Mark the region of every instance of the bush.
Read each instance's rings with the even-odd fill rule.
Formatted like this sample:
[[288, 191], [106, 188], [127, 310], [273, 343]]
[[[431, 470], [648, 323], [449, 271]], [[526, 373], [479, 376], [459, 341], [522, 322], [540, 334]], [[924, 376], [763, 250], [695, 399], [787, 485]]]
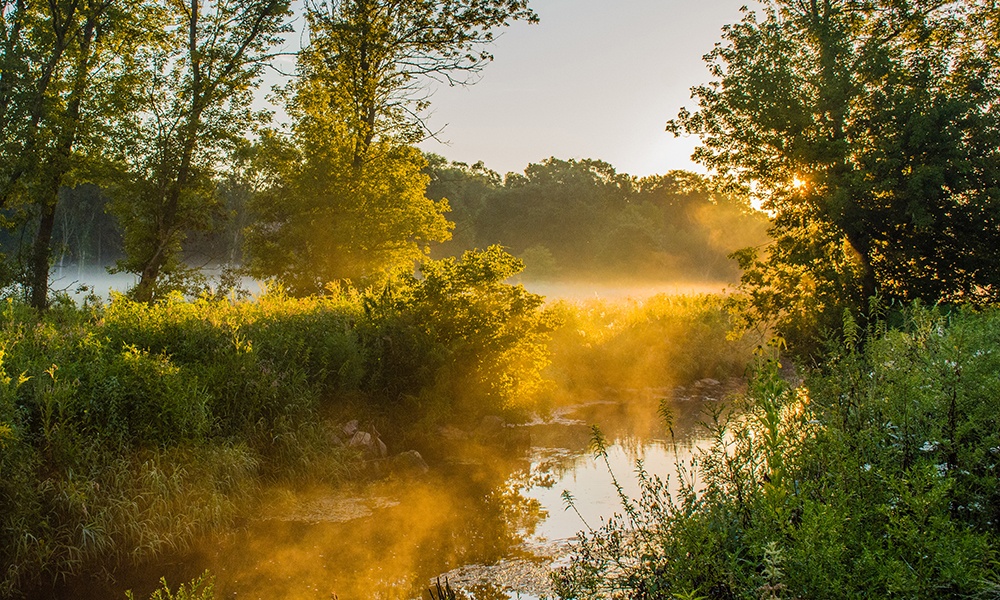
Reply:
[[520, 263], [496, 247], [486, 251], [424, 265], [422, 279], [403, 279], [379, 295], [363, 296], [349, 290], [323, 297], [291, 299], [276, 290], [251, 303], [204, 299], [188, 302], [176, 294], [149, 306], [115, 296], [109, 306], [77, 308], [63, 302], [42, 316], [12, 300], [0, 307], [0, 598], [102, 565], [109, 570], [185, 547], [196, 535], [228, 523], [248, 504], [261, 477], [338, 479], [356, 471], [357, 454], [337, 444], [336, 412], [390, 414], [401, 423], [523, 408], [541, 386], [549, 321], [538, 296], [502, 282], [520, 268]]
[[902, 330], [875, 332], [863, 348], [852, 320], [847, 319], [843, 344], [835, 349], [823, 370], [810, 375], [803, 387], [793, 388], [779, 376], [777, 361], [763, 362], [743, 404], [711, 416], [708, 423], [713, 442], [694, 464], [696, 478], [682, 478], [681, 493], [671, 497], [665, 481], [641, 472], [642, 495], [626, 504], [625, 514], [581, 540], [571, 565], [557, 574], [557, 589], [563, 598], [644, 598], [698, 595], [708, 598], [745, 598], [998, 597], [1000, 576], [996, 567], [1000, 399], [996, 374], [1000, 369], [1000, 311], [952, 313], [916, 307]]
[[546, 385], [541, 374], [548, 361], [547, 338], [554, 325], [552, 315], [542, 309], [543, 297], [527, 292], [522, 286], [503, 283], [524, 268], [521, 262], [495, 245], [482, 252], [466, 252], [460, 260], [451, 257], [421, 265], [422, 279], [405, 278], [364, 299], [368, 328], [368, 354], [373, 368], [367, 389], [423, 412], [469, 418], [495, 412], [524, 410]]

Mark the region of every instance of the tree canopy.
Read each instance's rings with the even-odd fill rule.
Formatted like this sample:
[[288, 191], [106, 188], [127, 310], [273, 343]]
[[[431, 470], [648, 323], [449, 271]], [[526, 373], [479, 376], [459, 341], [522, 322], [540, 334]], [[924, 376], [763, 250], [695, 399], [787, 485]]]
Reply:
[[911, 2], [837, 0], [793, 1], [768, 1], [760, 12], [746, 11], [742, 22], [724, 28], [723, 40], [706, 58], [715, 81], [692, 89], [698, 110], [681, 112], [667, 129], [701, 136], [702, 144], [694, 156], [730, 187], [755, 197], [773, 217], [770, 233], [774, 241], [763, 255], [752, 251], [741, 253], [745, 284], [761, 317], [814, 314], [815, 325], [832, 322], [846, 306], [865, 311], [868, 298], [981, 303], [995, 301], [1000, 293], [1000, 184], [1000, 64], [997, 53], [997, 10], [989, 2], [928, 0]]
[[462, 249], [502, 244], [526, 262], [525, 277], [543, 279], [638, 279], [663, 281], [668, 279], [735, 280], [738, 276], [736, 263], [727, 256], [738, 248], [764, 242], [764, 218], [737, 197], [718, 193], [707, 180], [693, 173], [678, 171], [640, 178], [619, 172], [605, 161], [550, 158], [527, 166], [523, 173], [509, 173], [503, 178], [479, 164], [446, 163], [432, 156], [429, 168], [432, 181], [427, 194], [434, 198], [448, 197], [460, 240], [441, 246], [439, 252], [458, 254]]
[[378, 284], [398, 270], [412, 271], [415, 262], [429, 255], [429, 243], [447, 240], [451, 226], [444, 217], [448, 203], [427, 199], [423, 157], [412, 145], [426, 134], [423, 118], [428, 78], [442, 78], [451, 83], [464, 83], [491, 59], [483, 47], [493, 38], [492, 30], [517, 19], [537, 20], [525, 0], [335, 0], [307, 4], [310, 42], [299, 54], [298, 77], [289, 88], [289, 112], [294, 120], [288, 160], [271, 190], [260, 196], [256, 205], [261, 217], [248, 238], [251, 274], [279, 280], [293, 292], [306, 294], [321, 291], [326, 283], [345, 280], [363, 286]]

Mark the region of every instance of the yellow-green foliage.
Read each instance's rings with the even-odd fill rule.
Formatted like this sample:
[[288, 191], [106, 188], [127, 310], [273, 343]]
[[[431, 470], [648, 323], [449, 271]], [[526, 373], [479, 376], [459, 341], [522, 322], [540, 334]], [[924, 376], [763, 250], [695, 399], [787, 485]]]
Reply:
[[559, 383], [558, 388], [571, 393], [602, 390], [606, 388], [633, 388], [671, 386], [707, 377], [722, 378], [742, 375], [749, 361], [755, 341], [749, 337], [734, 337], [729, 334], [733, 326], [725, 297], [716, 295], [674, 296], [658, 295], [644, 300], [559, 302], [551, 308], [562, 324], [553, 334], [551, 375]]
[[[214, 587], [214, 582], [211, 576], [207, 572], [187, 584], [182, 584], [177, 588], [176, 592], [171, 591], [170, 587], [165, 579], [161, 578], [160, 582], [161, 587], [153, 591], [148, 600], [212, 600], [215, 598]], [[126, 594], [127, 600], [135, 600], [134, 594], [129, 590]]]
[[462, 417], [527, 408], [545, 386], [542, 373], [548, 362], [548, 340], [555, 321], [551, 313], [542, 310], [543, 297], [527, 292], [521, 285], [508, 285], [503, 281], [521, 271], [523, 264], [496, 245], [480, 252], [466, 252], [461, 259], [449, 258], [425, 263], [421, 268], [423, 279], [409, 278], [398, 281], [382, 293], [366, 297], [365, 306], [368, 319], [374, 330], [368, 335], [374, 367], [371, 383], [374, 390], [431, 409], [445, 409]]
[[[42, 318], [10, 301], [0, 314], [0, 495], [5, 509], [0, 513], [0, 598], [13, 593], [21, 586], [77, 572], [98, 561], [108, 567], [147, 559], [163, 551], [180, 549], [196, 534], [228, 523], [263, 472], [319, 470], [331, 476], [344, 473], [344, 452], [331, 446], [316, 412], [321, 398], [357, 389], [364, 365], [353, 323], [359, 304], [351, 299], [290, 300], [274, 294], [255, 303], [187, 302], [177, 296], [149, 307], [118, 297], [104, 310], [76, 310], [63, 306]], [[322, 458], [311, 447], [324, 446]]]
[[76, 308], [62, 303], [43, 316], [10, 300], [0, 307], [0, 580], [0, 598], [12, 595], [25, 585], [41, 584], [100, 564], [110, 569], [184, 547], [196, 534], [228, 523], [262, 476], [341, 477], [350, 470], [350, 451], [337, 446], [332, 421], [343, 413], [391, 416], [407, 423], [450, 416], [474, 417], [520, 405], [535, 395], [542, 382], [549, 318], [541, 309], [541, 298], [502, 281], [519, 270], [520, 262], [497, 248], [425, 265], [423, 279], [408, 278], [383, 291], [294, 299], [274, 291], [250, 303], [202, 299], [191, 302], [175, 295], [148, 306], [117, 295], [107, 307]]

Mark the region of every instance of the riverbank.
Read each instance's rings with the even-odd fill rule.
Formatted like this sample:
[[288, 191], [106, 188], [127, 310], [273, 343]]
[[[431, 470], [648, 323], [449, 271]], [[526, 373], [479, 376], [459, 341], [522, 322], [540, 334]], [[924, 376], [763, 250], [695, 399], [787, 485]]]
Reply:
[[[358, 474], [362, 452], [343, 436], [343, 424], [358, 418], [362, 432], [380, 432], [393, 453], [402, 453], [449, 421], [465, 428], [493, 414], [516, 422], [536, 407], [552, 406], [591, 387], [631, 387], [643, 372], [651, 381], [732, 370], [737, 360], [720, 356], [676, 371], [697, 345], [725, 335], [726, 320], [721, 299], [706, 297], [574, 309], [570, 304], [543, 308], [541, 297], [502, 283], [507, 276], [493, 256], [443, 262], [423, 279], [370, 295], [350, 292], [324, 298], [298, 299], [270, 296], [251, 302], [173, 300], [153, 306], [137, 305], [117, 296], [108, 306], [56, 306], [43, 317], [16, 303], [7, 301], [0, 312], [4, 380], [0, 384], [0, 497], [4, 499], [0, 596], [12, 597], [82, 573], [114, 573], [130, 565], [145, 565], [165, 553], [183, 551], [198, 537], [234, 524], [273, 481], [346, 481]], [[648, 353], [648, 341], [669, 335], [681, 344], [654, 355], [662, 373], [649, 364], [625, 378], [609, 375], [629, 354]], [[735, 343], [729, 357], [747, 353]], [[608, 380], [595, 376], [593, 370], [608, 370]]]
[[652, 469], [617, 517], [588, 533], [556, 580], [558, 598], [662, 597], [723, 599], [997, 598], [1000, 592], [997, 558], [1000, 545], [1000, 353], [1000, 311], [994, 308], [980, 310], [913, 306], [887, 315], [864, 332], [847, 314], [839, 342], [830, 342], [821, 362], [795, 384], [782, 377], [778, 354], [764, 352], [744, 402], [707, 420], [710, 445], [689, 472], [701, 485], [670, 489]]

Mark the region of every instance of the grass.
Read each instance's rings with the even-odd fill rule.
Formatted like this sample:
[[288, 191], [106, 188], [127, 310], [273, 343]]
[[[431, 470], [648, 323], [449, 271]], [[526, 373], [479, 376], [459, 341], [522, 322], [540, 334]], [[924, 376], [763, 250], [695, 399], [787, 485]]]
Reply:
[[548, 315], [541, 310], [541, 298], [502, 281], [517, 262], [496, 250], [425, 265], [424, 279], [406, 278], [375, 294], [350, 291], [324, 297], [297, 299], [274, 293], [250, 302], [172, 297], [153, 305], [136, 304], [119, 295], [108, 306], [59, 303], [42, 316], [15, 301], [0, 301], [0, 563], [0, 597], [5, 598], [88, 571], [110, 570], [182, 549], [199, 533], [225, 526], [252, 504], [258, 483], [271, 479], [339, 481], [358, 472], [359, 454], [337, 441], [338, 424], [350, 418], [427, 425], [455, 415], [470, 419], [527, 406], [539, 384], [547, 356]]
[[1000, 520], [1000, 379], [1000, 310], [948, 312], [915, 306], [896, 330], [879, 325], [862, 337], [850, 317], [845, 320], [845, 342], [828, 348], [826, 362], [796, 388], [782, 378], [776, 356], [764, 353], [743, 403], [705, 416], [714, 443], [692, 465], [679, 465], [680, 493], [671, 496], [664, 478], [640, 470], [641, 497], [624, 499], [624, 513], [580, 541], [571, 564], [556, 575], [556, 586], [561, 598], [647, 598], [702, 597], [711, 599], [754, 598], [1000, 598], [997, 545]]
[[43, 316], [12, 300], [0, 304], [0, 536], [0, 599], [85, 572], [109, 571], [184, 549], [197, 535], [226, 526], [252, 507], [262, 483], [277, 479], [339, 481], [359, 473], [358, 453], [344, 447], [337, 437], [338, 424], [355, 417], [395, 430], [387, 439], [404, 439], [414, 432], [429, 432], [444, 420], [475, 425], [487, 414], [516, 419], [545, 399], [559, 401], [612, 387], [666, 386], [706, 377], [741, 375], [752, 345], [747, 339], [726, 339], [731, 321], [722, 297], [658, 297], [642, 302], [543, 305], [543, 298], [503, 282], [520, 268], [518, 262], [498, 249], [425, 264], [422, 278], [403, 278], [380, 290], [363, 293], [346, 289], [326, 297], [290, 298], [276, 291], [250, 302], [172, 297], [150, 306], [117, 297], [108, 305], [58, 303]]

